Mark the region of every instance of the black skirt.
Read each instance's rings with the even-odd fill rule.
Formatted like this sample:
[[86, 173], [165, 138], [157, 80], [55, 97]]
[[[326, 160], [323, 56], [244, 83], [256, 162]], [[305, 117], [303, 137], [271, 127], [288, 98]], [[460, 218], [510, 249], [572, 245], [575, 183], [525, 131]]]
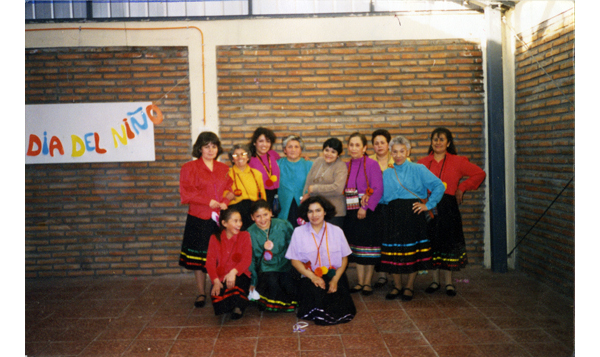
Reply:
[[330, 277], [323, 277], [326, 283], [326, 289], [317, 288], [308, 278], [301, 278], [298, 293], [298, 302], [297, 317], [306, 320], [312, 320], [318, 325], [331, 325], [350, 322], [356, 314], [356, 308], [349, 291], [349, 286], [346, 274], [344, 273], [338, 282], [337, 291], [334, 293], [328, 293]]
[[348, 210], [344, 219], [344, 223], [343, 230], [351, 249], [353, 253], [349, 257], [349, 261], [364, 265], [374, 265], [380, 262], [381, 252], [382, 232], [379, 228], [381, 225], [381, 216], [380, 212], [367, 210], [365, 219], [357, 219], [358, 210]]
[[428, 270], [432, 268], [431, 244], [427, 235], [427, 224], [425, 215], [426, 211], [419, 214], [413, 213], [413, 204], [420, 201], [414, 199], [399, 199], [389, 202], [386, 210], [384, 239], [381, 249], [381, 260], [380, 269], [385, 272], [395, 274], [408, 274], [424, 270]]
[[437, 206], [438, 214], [433, 220], [428, 223], [428, 235], [431, 241], [433, 265], [433, 269], [438, 269], [454, 271], [458, 271], [466, 266], [468, 262], [466, 251], [466, 247], [462, 224], [461, 216], [455, 196], [445, 194]]
[[219, 315], [230, 312], [237, 307], [243, 312], [249, 304], [248, 296], [251, 279], [244, 274], [236, 277], [235, 285], [231, 289], [227, 289], [225, 283], [218, 296], [211, 296], [212, 304], [214, 309], [215, 315]]
[[179, 265], [189, 270], [199, 270], [206, 272], [205, 264], [210, 237], [217, 232], [218, 228], [216, 222], [211, 219], [205, 220], [199, 218], [188, 214], [185, 227], [179, 262]]
[[296, 282], [293, 278], [291, 272], [265, 272], [259, 274], [256, 289], [260, 296], [257, 302], [259, 310], [263, 311], [280, 312], [293, 312], [298, 304], [297, 299], [297, 289]]

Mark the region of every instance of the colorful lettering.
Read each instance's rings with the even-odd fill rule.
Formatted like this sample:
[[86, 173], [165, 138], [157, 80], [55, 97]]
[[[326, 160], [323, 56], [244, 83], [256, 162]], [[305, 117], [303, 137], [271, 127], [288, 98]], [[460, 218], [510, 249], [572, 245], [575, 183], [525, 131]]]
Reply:
[[120, 142], [124, 145], [127, 145], [127, 139], [126, 130], [124, 125], [121, 125], [122, 133], [124, 135], [120, 136], [119, 133], [113, 128], [111, 128], [112, 136], [113, 136], [114, 146], [116, 148], [118, 148], [118, 144], [117, 139], [118, 138]]
[[[42, 149], [42, 143], [40, 139], [37, 135], [33, 134], [30, 134], [28, 148], [26, 156], [36, 156], [40, 154]], [[38, 147], [34, 149], [34, 146]]]
[[59, 151], [60, 155], [64, 155], [64, 151], [63, 146], [60, 140], [60, 139], [55, 136], [52, 136], [49, 146], [49, 152], [52, 157], [54, 157], [54, 151], [57, 150]]
[[102, 148], [100, 148], [99, 144], [100, 138], [98, 133], [94, 133], [95, 145], [95, 147], [96, 153], [103, 154], [107, 152], [107, 150]]
[[[146, 112], [151, 121], [156, 125], [161, 124], [163, 120], [163, 113], [156, 105], [152, 104], [146, 107]], [[152, 111], [156, 112], [156, 117], [152, 112]]]
[[75, 135], [71, 135], [72, 143], [72, 157], [78, 157], [82, 156], [85, 152], [85, 145], [83, 140], [77, 136]]

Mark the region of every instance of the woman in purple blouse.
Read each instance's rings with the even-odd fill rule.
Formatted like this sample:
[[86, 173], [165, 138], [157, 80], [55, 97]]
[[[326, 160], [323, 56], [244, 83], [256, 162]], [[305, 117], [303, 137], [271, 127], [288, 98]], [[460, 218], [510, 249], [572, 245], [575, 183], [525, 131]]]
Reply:
[[349, 322], [353, 319], [356, 313], [356, 308], [350, 295], [348, 281], [345, 273], [348, 262], [348, 256], [352, 253], [341, 228], [325, 221], [335, 215], [336, 209], [328, 200], [321, 196], [311, 196], [300, 204], [298, 214], [308, 223], [295, 228], [285, 257], [291, 260], [292, 265], [302, 276], [299, 283], [297, 318], [314, 321], [318, 325], [330, 325]]
[[380, 213], [375, 210], [383, 194], [382, 172], [377, 161], [367, 157], [366, 153], [367, 147], [367, 138], [361, 134], [357, 132], [350, 135], [348, 142], [348, 149], [351, 159], [347, 164], [348, 168], [348, 174], [345, 187], [346, 203], [347, 209], [343, 229], [353, 253], [349, 260], [356, 263], [358, 282], [351, 290], [351, 293], [360, 291], [367, 296], [373, 294], [371, 283], [375, 265], [380, 261], [382, 236], [378, 234], [376, 229], [380, 224]]

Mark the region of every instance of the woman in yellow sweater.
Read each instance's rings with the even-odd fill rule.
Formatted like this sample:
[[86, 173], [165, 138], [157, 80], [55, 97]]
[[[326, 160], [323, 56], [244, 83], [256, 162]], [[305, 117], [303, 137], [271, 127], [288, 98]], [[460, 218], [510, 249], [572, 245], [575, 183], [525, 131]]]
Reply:
[[245, 145], [235, 144], [229, 156], [233, 166], [229, 171], [229, 175], [233, 181], [232, 187], [233, 193], [233, 197], [230, 202], [229, 207], [235, 207], [240, 213], [243, 221], [242, 230], [244, 231], [254, 223], [251, 217], [250, 208], [252, 202], [262, 199], [266, 200], [266, 194], [262, 178], [262, 174], [257, 170], [252, 168], [248, 165], [249, 159], [249, 154]]

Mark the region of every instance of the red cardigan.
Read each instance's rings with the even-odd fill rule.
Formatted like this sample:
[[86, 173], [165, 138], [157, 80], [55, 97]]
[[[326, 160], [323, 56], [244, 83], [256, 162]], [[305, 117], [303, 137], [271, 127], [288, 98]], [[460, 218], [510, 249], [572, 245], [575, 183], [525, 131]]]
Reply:
[[[428, 168], [431, 172], [448, 185], [444, 193], [451, 195], [455, 195], [456, 190], [459, 189], [463, 192], [476, 190], [485, 179], [486, 174], [481, 168], [474, 164], [469, 162], [468, 158], [461, 156], [446, 153], [445, 159], [439, 162], [435, 162], [433, 153], [419, 160], [418, 163], [422, 164]], [[464, 177], [468, 177], [465, 181], [459, 182]], [[440, 169], [442, 171], [440, 177]]]
[[242, 231], [238, 234], [228, 239], [225, 230], [222, 231], [220, 242], [215, 235], [211, 236], [207, 253], [206, 268], [212, 284], [217, 277], [220, 281], [224, 281], [224, 276], [234, 268], [238, 271], [237, 277], [245, 273], [250, 279], [251, 275], [249, 268], [252, 261], [252, 245], [250, 235], [247, 231]]
[[226, 164], [214, 160], [212, 171], [207, 167], [202, 158], [185, 163], [182, 167], [180, 174], [180, 190], [181, 202], [189, 205], [188, 213], [193, 216], [206, 220], [210, 219], [213, 211], [219, 213], [220, 209], [211, 209], [209, 204], [212, 199], [229, 205], [229, 200], [224, 197], [225, 193], [231, 190], [232, 180], [228, 174], [229, 168]]

